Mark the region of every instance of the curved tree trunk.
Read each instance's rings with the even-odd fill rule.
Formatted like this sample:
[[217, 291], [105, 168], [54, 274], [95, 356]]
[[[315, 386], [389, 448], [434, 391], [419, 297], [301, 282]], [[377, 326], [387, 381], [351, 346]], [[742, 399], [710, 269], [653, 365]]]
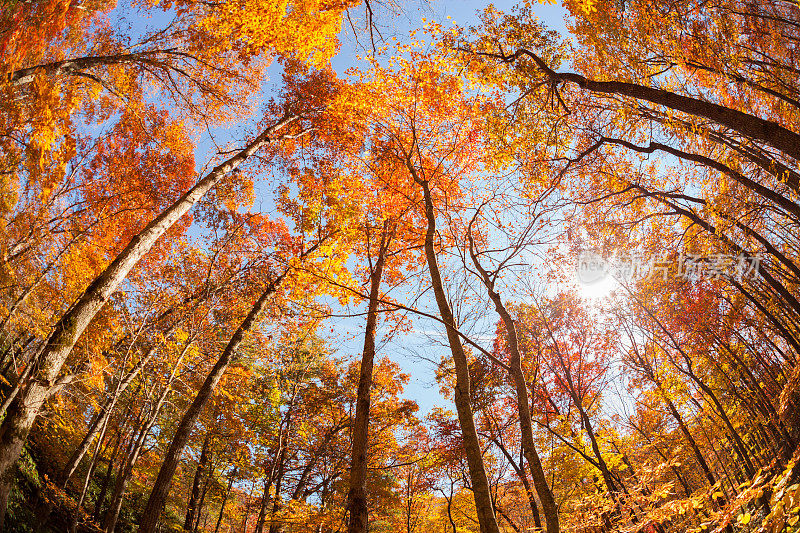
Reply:
[[273, 140], [275, 133], [296, 121], [300, 117], [287, 115], [267, 128], [242, 150], [232, 157], [212, 170], [187, 192], [149, 223], [125, 248], [86, 289], [80, 297], [55, 325], [36, 361], [36, 367], [29, 381], [12, 402], [0, 427], [0, 527], [4, 516], [14, 465], [19, 457], [29, 433], [45, 401], [70, 379], [58, 377], [63, 365], [78, 339], [94, 317], [140, 259], [146, 255], [160, 237], [223, 177], [236, 168], [260, 148]]
[[660, 143], [651, 141], [648, 146], [640, 146], [623, 139], [601, 137], [596, 146], [604, 143], [620, 145], [636, 152], [648, 154], [658, 151], [662, 151], [682, 159], [700, 164], [729, 176], [736, 181], [757, 194], [773, 202], [782, 208], [785, 212], [794, 216], [796, 220], [800, 220], [800, 205], [791, 199], [749, 178], [727, 165], [709, 157], [694, 153], [688, 152]]
[[[523, 56], [527, 56], [535, 62], [540, 70], [554, 83], [563, 82], [573, 83], [585, 90], [599, 94], [611, 94], [629, 97], [646, 101], [695, 116], [706, 118], [761, 143], [769, 145], [800, 162], [800, 134], [787, 129], [777, 123], [746, 113], [710, 102], [659, 89], [633, 83], [616, 81], [596, 81], [576, 73], [562, 72], [555, 72], [537, 55], [527, 49], [521, 49], [510, 55], [488, 54], [505, 62], [512, 62]], [[800, 192], [797, 184], [790, 184], [795, 192]]]

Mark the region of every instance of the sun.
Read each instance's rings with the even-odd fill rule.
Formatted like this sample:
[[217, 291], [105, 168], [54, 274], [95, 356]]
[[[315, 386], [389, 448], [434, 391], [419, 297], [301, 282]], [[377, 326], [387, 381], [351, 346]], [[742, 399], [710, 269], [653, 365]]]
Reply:
[[608, 297], [618, 284], [613, 276], [607, 275], [601, 279], [588, 283], [576, 279], [576, 286], [581, 297], [587, 300], [600, 300]]
[[611, 260], [602, 256], [596, 252], [588, 250], [582, 252], [578, 258], [570, 277], [578, 293], [586, 300], [600, 300], [608, 297], [617, 284], [613, 276], [614, 270]]

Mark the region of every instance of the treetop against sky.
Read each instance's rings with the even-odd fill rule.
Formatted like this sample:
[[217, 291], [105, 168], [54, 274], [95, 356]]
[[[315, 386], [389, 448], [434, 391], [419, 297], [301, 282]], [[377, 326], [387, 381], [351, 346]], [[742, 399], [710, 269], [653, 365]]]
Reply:
[[800, 66], [800, 9], [795, 2], [563, 0], [562, 4], [334, 0], [109, 1], [34, 0], [6, 3], [0, 17], [0, 530], [287, 533], [444, 532], [793, 532], [800, 521]]

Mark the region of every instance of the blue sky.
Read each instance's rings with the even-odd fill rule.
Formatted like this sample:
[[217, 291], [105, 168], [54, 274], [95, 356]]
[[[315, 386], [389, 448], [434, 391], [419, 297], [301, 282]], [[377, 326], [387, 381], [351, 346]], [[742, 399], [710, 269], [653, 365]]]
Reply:
[[[397, 336], [384, 342], [382, 338], [385, 332], [379, 329], [378, 358], [385, 356], [398, 363], [411, 378], [405, 389], [404, 396], [419, 403], [421, 417], [435, 406], [452, 407], [452, 402], [442, 397], [435, 379], [436, 363], [443, 357], [451, 357], [440, 324], [428, 319], [412, 317], [414, 328], [411, 333]], [[489, 2], [421, 0], [402, 4], [402, 13], [392, 13], [373, 1], [377, 24], [384, 39], [389, 40], [395, 36], [399, 42], [406, 39], [410, 31], [421, 28], [426, 20], [450, 24], [450, 20], [461, 26], [468, 27], [478, 23], [478, 13], [488, 6]], [[320, 329], [338, 355], [359, 359], [362, 348], [365, 306], [356, 306], [348, 309], [333, 309], [334, 313], [341, 315], [351, 313], [357, 315], [351, 318], [339, 317], [332, 318]], [[198, 131], [196, 139], [196, 157], [198, 172], [216, 154], [219, 147], [240, 145], [242, 139], [253, 132], [259, 109], [258, 102], [253, 107], [254, 116], [244, 117], [232, 124], [214, 128], [211, 132]], [[366, 63], [358, 61], [357, 56], [364, 53], [363, 45], [369, 43], [367, 34], [358, 35], [359, 46], [350, 26], [346, 21], [341, 36], [342, 48], [332, 65], [342, 75], [347, 68]], [[136, 17], [136, 12], [120, 3], [120, 8], [112, 14], [112, 24], [142, 31], [170, 22], [167, 16], [146, 20]], [[565, 34], [565, 11], [560, 5], [546, 4], [533, 4], [534, 12], [549, 27]], [[272, 192], [276, 182], [268, 179], [256, 184], [256, 200], [252, 210], [275, 214]], [[496, 318], [494, 310], [489, 307], [482, 322], [477, 325], [473, 338], [487, 347], [491, 347], [491, 336]], [[275, 95], [281, 84], [281, 66], [276, 63], [270, 67], [259, 98], [264, 102]], [[354, 25], [363, 27], [364, 9], [359, 6], [351, 15]], [[496, 10], [510, 12], [517, 2], [511, 1], [493, 2]], [[430, 301], [419, 305], [430, 312], [438, 314]], [[190, 231], [197, 239], [201, 238], [200, 227]], [[404, 301], [403, 294], [392, 294], [400, 301]]]
[[[436, 363], [443, 357], [450, 357], [449, 348], [445, 345], [444, 329], [440, 324], [429, 319], [412, 317], [414, 329], [409, 333], [381, 342], [386, 330], [378, 331], [379, 340], [377, 357], [385, 356], [400, 364], [402, 371], [412, 376], [404, 391], [404, 396], [417, 402], [420, 407], [420, 416], [425, 416], [435, 405], [453, 410], [452, 401], [443, 398], [435, 378]], [[387, 18], [386, 13], [379, 15], [378, 22], [384, 38], [396, 37], [401, 42], [411, 30], [423, 27], [423, 20], [449, 23], [448, 16], [458, 25], [467, 27], [478, 23], [478, 13], [490, 4], [474, 1], [457, 2], [435, 1], [410, 7], [400, 16]], [[331, 331], [328, 338], [338, 354], [360, 358], [365, 317], [357, 316], [349, 319], [334, 318], [324, 330]], [[350, 28], [346, 26], [342, 41], [342, 50], [334, 61], [334, 66], [340, 74], [349, 67], [359, 65], [357, 55], [364, 52], [357, 45]], [[537, 16], [551, 28], [566, 34], [564, 17], [567, 12], [559, 5], [541, 4], [533, 6]], [[496, 317], [492, 308], [485, 314], [486, 320], [476, 326], [474, 340], [480, 342], [487, 348], [491, 346], [491, 335]], [[502, 1], [492, 3], [496, 9], [509, 13], [517, 2]], [[364, 312], [365, 305], [349, 309], [354, 313]], [[362, 46], [368, 42], [365, 35], [359, 35]], [[429, 301], [425, 311], [435, 312]], [[395, 297], [402, 301], [402, 296], [396, 293]]]
[[[491, 4], [499, 11], [510, 12], [519, 2], [511, 0], [503, 0], [495, 2], [483, 2], [474, 0], [462, 1], [428, 0], [414, 0], [403, 5], [403, 12], [396, 16], [383, 7], [375, 6], [377, 24], [384, 38], [388, 40], [395, 36], [400, 41], [412, 30], [422, 28], [423, 20], [449, 23], [448, 17], [457, 24], [464, 27], [478, 24], [478, 14]], [[549, 27], [565, 34], [566, 30], [564, 22], [565, 9], [557, 4], [534, 4], [534, 12]], [[342, 50], [334, 62], [334, 66], [340, 71], [357, 63], [356, 56], [358, 52], [352, 30], [346, 27], [342, 39], [343, 45]], [[358, 37], [362, 45], [368, 43], [366, 34]], [[357, 8], [354, 12], [363, 18], [363, 8]], [[357, 22], [356, 16], [352, 15], [353, 22]]]

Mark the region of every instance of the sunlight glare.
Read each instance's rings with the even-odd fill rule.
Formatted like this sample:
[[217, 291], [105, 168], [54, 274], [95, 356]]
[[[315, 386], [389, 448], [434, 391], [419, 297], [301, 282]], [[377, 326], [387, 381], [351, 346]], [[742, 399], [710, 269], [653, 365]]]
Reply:
[[580, 280], [576, 280], [576, 284], [579, 293], [584, 299], [591, 300], [598, 300], [603, 299], [609, 296], [616, 286], [616, 282], [612, 275], [608, 275], [600, 279], [591, 283], [587, 283]]

